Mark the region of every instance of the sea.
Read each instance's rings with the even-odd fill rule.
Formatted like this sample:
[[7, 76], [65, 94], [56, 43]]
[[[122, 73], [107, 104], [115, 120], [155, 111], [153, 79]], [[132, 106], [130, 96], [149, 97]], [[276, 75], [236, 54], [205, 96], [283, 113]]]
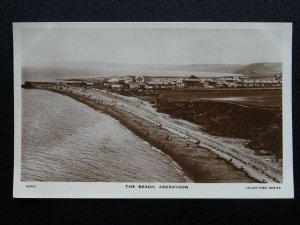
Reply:
[[91, 108], [77, 101], [66, 96], [44, 90], [30, 89], [22, 89], [22, 135], [21, 158], [21, 181], [75, 182], [184, 182], [188, 182], [188, 178], [184, 174], [182, 170], [171, 158], [135, 135], [116, 120], [100, 111]]

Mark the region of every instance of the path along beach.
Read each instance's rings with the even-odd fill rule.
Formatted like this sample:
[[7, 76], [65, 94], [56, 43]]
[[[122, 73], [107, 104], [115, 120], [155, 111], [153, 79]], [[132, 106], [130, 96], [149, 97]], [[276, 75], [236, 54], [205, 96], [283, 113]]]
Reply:
[[53, 86], [44, 87], [38, 85], [34, 88], [44, 89], [65, 95], [70, 97], [93, 108], [109, 115], [117, 120], [135, 134], [168, 155], [184, 170], [186, 174], [193, 182], [202, 183], [242, 183], [265, 182], [282, 182], [282, 169], [280, 164], [268, 160], [263, 156], [256, 156], [253, 151], [242, 146], [240, 142], [229, 141], [225, 138], [212, 136], [199, 131], [194, 125], [184, 121], [176, 120], [169, 118], [168, 115], [159, 113], [148, 103], [132, 97], [126, 97], [103, 90], [98, 90], [93, 88], [87, 89], [68, 85], [63, 87]]

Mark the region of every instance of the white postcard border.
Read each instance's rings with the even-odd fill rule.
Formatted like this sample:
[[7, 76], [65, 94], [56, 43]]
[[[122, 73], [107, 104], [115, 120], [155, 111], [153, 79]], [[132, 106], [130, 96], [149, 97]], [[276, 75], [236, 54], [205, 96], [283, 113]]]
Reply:
[[[272, 198], [294, 198], [293, 178], [292, 111], [292, 72], [291, 68], [292, 60], [292, 23], [176, 23], [124, 23], [118, 22], [116, 23], [13, 23], [14, 49], [14, 145], [14, 181], [13, 196], [16, 198], [247, 198], [265, 199]], [[281, 29], [284, 35], [283, 40], [282, 59], [283, 71], [283, 135], [283, 183], [273, 183], [235, 184], [213, 183], [214, 184], [200, 183], [143, 183], [89, 182], [22, 182], [21, 179], [21, 56], [21, 29], [26, 28], [67, 28], [160, 28], [182, 28], [205, 29]], [[188, 188], [159, 188], [163, 185], [168, 186], [185, 186]], [[151, 185], [156, 188], [139, 188], [139, 185]]]

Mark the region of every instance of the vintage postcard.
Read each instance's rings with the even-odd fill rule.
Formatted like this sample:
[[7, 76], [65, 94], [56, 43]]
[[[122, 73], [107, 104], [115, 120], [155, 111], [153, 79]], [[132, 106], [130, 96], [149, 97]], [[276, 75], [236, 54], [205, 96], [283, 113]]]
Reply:
[[14, 47], [14, 84], [15, 112], [14, 186], [13, 195], [17, 198], [293, 198], [292, 100], [291, 96], [292, 78], [292, 24], [288, 23], [13, 23]]

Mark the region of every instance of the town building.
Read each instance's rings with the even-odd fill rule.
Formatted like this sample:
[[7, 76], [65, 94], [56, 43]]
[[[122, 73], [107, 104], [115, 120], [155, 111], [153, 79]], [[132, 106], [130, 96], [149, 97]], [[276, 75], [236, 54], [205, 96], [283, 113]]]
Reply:
[[195, 77], [197, 76], [191, 75], [190, 77], [183, 80], [184, 85], [186, 88], [190, 88], [201, 87], [201, 82], [200, 84], [199, 78]]

